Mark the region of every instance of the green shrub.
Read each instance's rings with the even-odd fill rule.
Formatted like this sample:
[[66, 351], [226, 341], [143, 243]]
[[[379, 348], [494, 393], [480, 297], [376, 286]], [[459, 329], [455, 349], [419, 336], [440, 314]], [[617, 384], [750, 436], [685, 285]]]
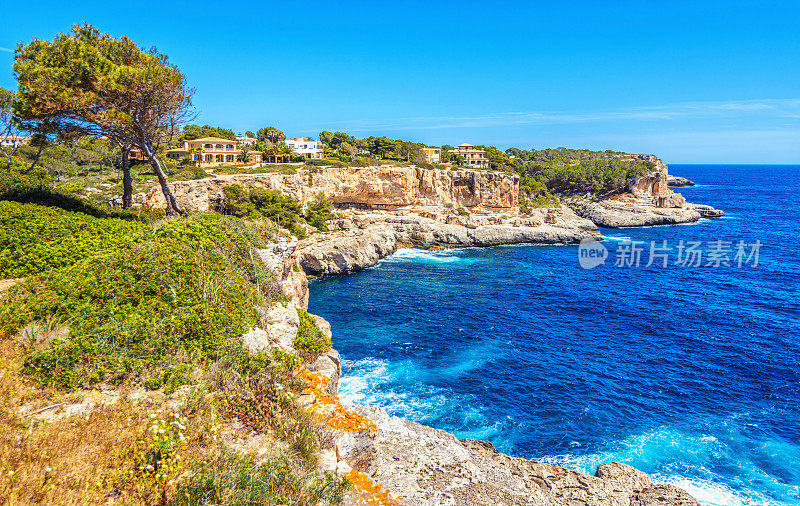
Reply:
[[179, 167], [175, 170], [174, 174], [171, 175], [171, 179], [176, 180], [196, 180], [203, 179], [208, 177], [212, 177], [201, 167], [189, 166], [182, 166], [184, 167]]
[[214, 172], [217, 174], [256, 174], [269, 173], [292, 174], [296, 174], [296, 167], [289, 164], [278, 164], [276, 165], [268, 164], [263, 166], [251, 167], [225, 166], [214, 167]]
[[77, 212], [100, 218], [117, 218], [125, 220], [135, 220], [144, 221], [149, 215], [136, 214], [132, 211], [126, 211], [113, 209], [106, 207], [101, 207], [90, 201], [75, 196], [66, 191], [55, 189], [35, 177], [0, 173], [0, 201], [12, 201], [22, 203], [29, 203], [60, 208], [69, 211]]
[[328, 231], [327, 222], [329, 220], [335, 218], [335, 216], [331, 211], [333, 204], [329, 199], [325, 198], [324, 194], [320, 193], [315, 195], [314, 199], [308, 203], [304, 218], [306, 222], [321, 231]]
[[320, 355], [329, 351], [332, 347], [331, 340], [319, 328], [313, 318], [305, 311], [298, 308], [297, 311], [300, 321], [298, 332], [294, 342], [294, 348], [313, 355]]
[[305, 238], [307, 234], [300, 224], [302, 208], [298, 202], [276, 190], [261, 188], [255, 188], [248, 192], [239, 185], [235, 184], [223, 187], [224, 200], [221, 211], [239, 217], [253, 219], [260, 217], [268, 218], [279, 226], [288, 230], [299, 238]]
[[96, 218], [86, 214], [33, 204], [23, 204], [0, 200], [0, 278], [22, 277], [70, 266], [82, 259], [104, 249], [119, 247], [130, 240], [133, 235], [146, 229], [146, 224], [114, 218]]
[[85, 191], [85, 187], [83, 182], [77, 181], [65, 183], [57, 187], [58, 191], [65, 193], [70, 194], [80, 193]]
[[305, 162], [306, 165], [318, 167], [323, 166], [346, 167], [349, 162], [344, 162], [340, 160], [330, 159], [306, 159]]
[[[12, 290], [0, 313], [0, 329], [8, 336], [30, 322], [58, 321], [69, 328], [69, 336], [46, 348], [29, 351], [24, 369], [44, 383], [74, 389], [110, 376], [153, 376], [153, 371], [176, 363], [175, 356], [183, 356], [198, 364], [223, 357], [240, 349], [239, 336], [258, 321], [259, 315], [255, 308], [279, 292], [261, 262], [253, 260], [254, 249], [265, 246], [254, 225], [233, 218], [210, 214], [199, 214], [191, 218], [167, 221], [155, 227], [115, 220], [99, 220], [52, 209], [40, 208], [43, 222], [54, 216], [53, 223], [90, 227], [98, 231], [104, 226], [136, 226], [140, 229], [117, 231], [131, 236], [116, 242], [97, 240], [86, 234], [80, 259], [64, 262], [67, 255], [55, 255], [54, 268]], [[162, 376], [160, 382], [173, 388], [179, 386], [181, 374]], [[33, 251], [46, 242], [32, 240], [25, 244], [23, 253]], [[19, 235], [24, 222], [17, 219], [14, 226]], [[39, 207], [3, 202], [3, 206]], [[155, 386], [159, 380], [153, 378], [149, 386]]]

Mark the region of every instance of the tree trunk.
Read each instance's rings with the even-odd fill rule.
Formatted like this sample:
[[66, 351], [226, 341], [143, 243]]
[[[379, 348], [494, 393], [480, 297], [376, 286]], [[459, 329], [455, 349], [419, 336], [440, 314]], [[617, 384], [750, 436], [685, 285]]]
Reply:
[[159, 180], [160, 185], [167, 204], [166, 213], [169, 217], [178, 214], [186, 214], [180, 207], [169, 185], [166, 175], [163, 170], [159, 161], [155, 155], [153, 148], [145, 141], [140, 146], [144, 155], [146, 155], [153, 169]]
[[25, 170], [22, 174], [27, 174], [31, 172], [34, 168], [38, 162], [40, 158], [40, 156], [44, 148], [44, 144], [41, 144], [39, 147], [35, 157], [32, 163], [29, 168]]
[[122, 165], [121, 169], [123, 174], [123, 194], [122, 205], [123, 209], [127, 209], [131, 207], [133, 203], [133, 194], [132, 179], [130, 169], [129, 157], [130, 151], [126, 148], [122, 148]]
[[154, 153], [152, 147], [143, 143], [142, 147], [143, 147], [152, 167], [158, 178], [162, 191], [167, 203], [166, 214], [169, 216], [173, 216], [177, 214], [184, 215], [187, 213], [179, 206], [175, 197], [170, 187], [166, 176], [162, 169], [161, 165]]

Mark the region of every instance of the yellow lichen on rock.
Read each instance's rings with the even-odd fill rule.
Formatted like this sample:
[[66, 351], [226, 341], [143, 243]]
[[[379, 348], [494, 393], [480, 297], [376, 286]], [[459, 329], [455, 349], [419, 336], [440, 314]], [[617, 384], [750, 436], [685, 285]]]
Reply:
[[357, 504], [364, 504], [382, 506], [399, 506], [399, 500], [393, 498], [388, 490], [383, 490], [382, 485], [376, 483], [367, 475], [353, 469], [348, 474], [347, 478], [354, 488], [358, 497], [354, 497]]
[[317, 421], [324, 423], [331, 429], [343, 430], [349, 432], [356, 432], [364, 430], [378, 431], [376, 425], [368, 418], [362, 415], [348, 411], [344, 407], [338, 397], [332, 396], [326, 389], [329, 379], [319, 372], [301, 368], [296, 373], [298, 377], [309, 382], [302, 394], [310, 396], [312, 400], [307, 409], [312, 413]]

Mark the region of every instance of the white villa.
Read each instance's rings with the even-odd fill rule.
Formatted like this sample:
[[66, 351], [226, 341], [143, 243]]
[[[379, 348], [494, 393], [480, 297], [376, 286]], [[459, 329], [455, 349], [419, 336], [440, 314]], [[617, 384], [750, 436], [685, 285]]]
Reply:
[[304, 156], [307, 158], [323, 158], [323, 150], [320, 142], [309, 138], [292, 138], [285, 141], [288, 146], [293, 152]]
[[31, 137], [25, 136], [6, 136], [1, 138], [0, 139], [0, 144], [4, 147], [16, 147], [24, 145], [28, 143]]
[[424, 156], [427, 162], [431, 164], [439, 164], [441, 161], [441, 149], [439, 148], [425, 147], [421, 149]]

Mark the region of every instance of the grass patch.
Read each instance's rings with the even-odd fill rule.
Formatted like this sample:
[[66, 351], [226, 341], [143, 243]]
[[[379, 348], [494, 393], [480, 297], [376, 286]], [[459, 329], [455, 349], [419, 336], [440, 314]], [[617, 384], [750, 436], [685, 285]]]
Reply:
[[345, 478], [329, 472], [322, 474], [298, 468], [286, 454], [271, 458], [259, 466], [252, 457], [242, 457], [227, 453], [223, 453], [213, 459], [191, 470], [191, 477], [180, 485], [174, 497], [168, 503], [172, 505], [189, 504], [316, 504], [324, 499], [331, 504], [340, 504], [349, 485]]

